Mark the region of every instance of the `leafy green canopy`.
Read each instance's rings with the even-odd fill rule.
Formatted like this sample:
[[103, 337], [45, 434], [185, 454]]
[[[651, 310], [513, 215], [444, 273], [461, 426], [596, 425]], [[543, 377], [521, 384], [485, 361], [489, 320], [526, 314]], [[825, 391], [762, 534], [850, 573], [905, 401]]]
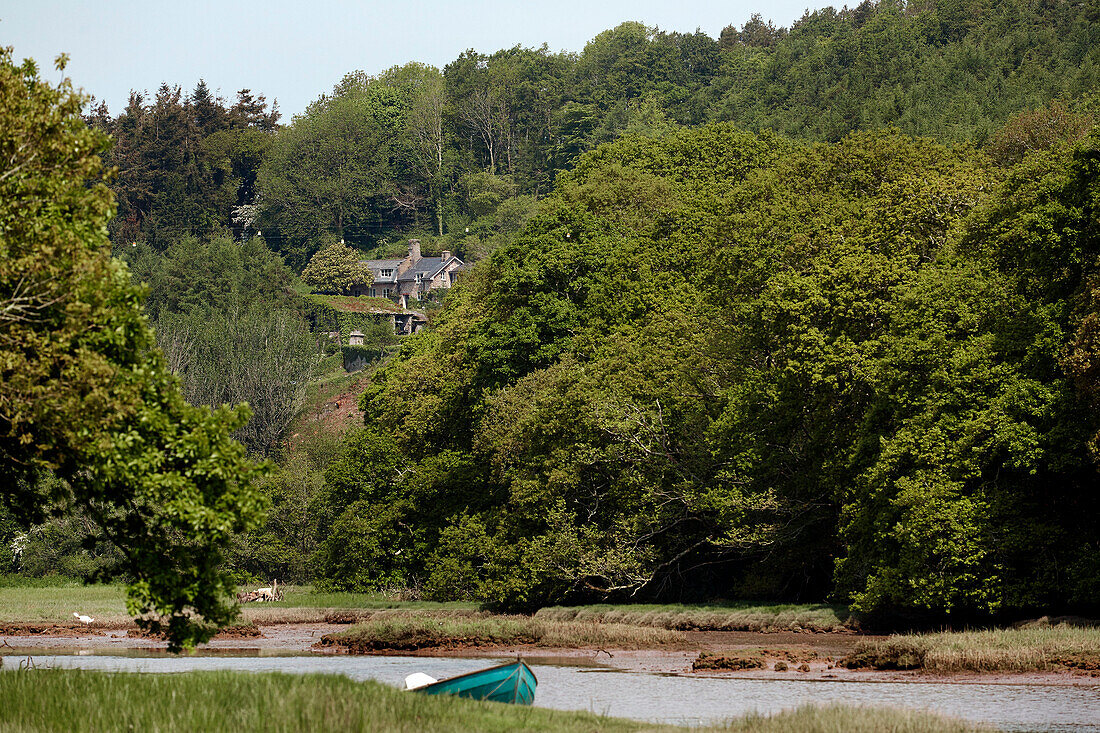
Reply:
[[302, 273], [302, 281], [315, 292], [346, 294], [355, 286], [369, 285], [373, 280], [372, 272], [361, 260], [361, 255], [342, 241], [334, 241], [321, 248], [311, 259]]
[[398, 131], [407, 100], [402, 90], [350, 74], [331, 96], [322, 96], [289, 126], [279, 131], [260, 169], [258, 183], [264, 203], [263, 228], [268, 231], [278, 230], [278, 238], [269, 240], [294, 268], [302, 268], [322, 243], [322, 236], [334, 234], [340, 240], [361, 241], [376, 232], [383, 213], [390, 210], [389, 197], [407, 162], [407, 140]]
[[[80, 116], [81, 98], [66, 79], [55, 88], [41, 81], [34, 63], [13, 64], [10, 49], [0, 51], [0, 298], [0, 499], [24, 521], [40, 521], [48, 511], [64, 513], [77, 506], [95, 520], [123, 554], [135, 581], [129, 588], [128, 607], [146, 629], [167, 632], [171, 649], [204, 640], [235, 616], [227, 580], [220, 570], [221, 551], [233, 533], [252, 526], [260, 516], [261, 503], [249, 484], [260, 472], [228, 434], [248, 419], [247, 408], [200, 409], [187, 405], [159, 353], [143, 313], [141, 289], [132, 284], [124, 266], [111, 259], [106, 226], [114, 212], [112, 195], [98, 179], [105, 136], [88, 128]], [[37, 482], [44, 472], [54, 472], [62, 482]]]
[[[513, 245], [497, 251], [456, 289], [432, 331], [416, 336], [362, 397], [369, 427], [406, 459], [383, 476], [356, 470], [341, 474], [345, 526], [411, 550], [397, 556], [364, 546], [370, 577], [333, 564], [326, 569], [335, 584], [365, 587], [392, 577], [419, 578], [438, 597], [472, 595], [512, 608], [599, 598], [758, 594], [810, 599], [833, 594], [864, 610], [906, 609], [947, 615], [1049, 604], [1095, 604], [1099, 599], [1089, 570], [1100, 535], [1081, 520], [1097, 509], [1087, 441], [1098, 428], [1059, 363], [1070, 332], [1091, 349], [1088, 286], [1098, 256], [1089, 218], [1095, 154], [1056, 139], [1006, 172], [980, 154], [890, 132], [851, 135], [837, 144], [803, 145], [718, 124], [653, 140], [627, 138], [583, 156]], [[1052, 261], [1045, 252], [1056, 243], [1068, 257]]]
[[[517, 46], [490, 53], [464, 52], [440, 70], [415, 62], [370, 76], [356, 71], [276, 134], [277, 112], [248, 90], [239, 91], [235, 105], [213, 97], [202, 81], [188, 94], [165, 84], [147, 99], [137, 94], [115, 119], [101, 106], [89, 119], [116, 139], [106, 161], [121, 169], [113, 183], [120, 214], [109, 224], [116, 248], [142, 241], [164, 250], [185, 234], [201, 236], [230, 225], [236, 234], [259, 228], [297, 271], [303, 268], [328, 233], [364, 251], [419, 233], [427, 251], [449, 250], [469, 261], [496, 247], [533, 198], [542, 198], [583, 153], [625, 135], [657, 137], [678, 126], [730, 121], [749, 131], [773, 130], [796, 139], [837, 142], [850, 132], [895, 126], [906, 134], [985, 144], [1010, 115], [1060, 99], [1071, 101], [1100, 89], [1100, 13], [1095, 2], [1034, 2], [1030, 0], [868, 0], [855, 6], [809, 11], [785, 29], [755, 17], [712, 38], [703, 33], [668, 32], [629, 21], [595, 35], [578, 54]], [[993, 141], [1003, 154], [1012, 141]], [[509, 190], [494, 206], [495, 190]]]

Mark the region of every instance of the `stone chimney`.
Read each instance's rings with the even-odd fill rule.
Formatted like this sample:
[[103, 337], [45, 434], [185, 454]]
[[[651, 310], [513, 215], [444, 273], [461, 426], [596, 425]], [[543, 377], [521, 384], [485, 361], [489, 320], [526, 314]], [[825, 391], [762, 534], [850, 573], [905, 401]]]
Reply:
[[452, 255], [451, 251], [444, 250], [441, 254], [441, 262], [445, 264], [451, 257]]
[[409, 247], [409, 251], [407, 256], [398, 267], [396, 275], [398, 279], [411, 269], [421, 258], [420, 239], [408, 239]]

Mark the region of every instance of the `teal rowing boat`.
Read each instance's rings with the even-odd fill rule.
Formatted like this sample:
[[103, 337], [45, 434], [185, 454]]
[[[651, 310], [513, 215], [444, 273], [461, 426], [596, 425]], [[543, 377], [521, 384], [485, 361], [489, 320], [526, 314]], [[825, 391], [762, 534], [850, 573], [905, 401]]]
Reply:
[[520, 658], [515, 662], [473, 672], [425, 685], [412, 688], [417, 692], [428, 694], [448, 694], [462, 697], [518, 704], [531, 705], [533, 702], [537, 680], [533, 672]]

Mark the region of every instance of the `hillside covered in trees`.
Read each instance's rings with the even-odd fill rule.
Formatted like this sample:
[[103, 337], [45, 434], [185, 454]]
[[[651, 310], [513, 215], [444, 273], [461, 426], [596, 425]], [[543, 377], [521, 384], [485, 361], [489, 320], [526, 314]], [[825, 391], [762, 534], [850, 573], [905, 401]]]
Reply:
[[[434, 599], [474, 599], [509, 610], [595, 600], [736, 598], [838, 600], [861, 612], [945, 618], [1100, 608], [1100, 463], [1100, 128], [1100, 3], [937, 0], [814, 10], [786, 29], [758, 17], [715, 38], [623, 24], [596, 36], [579, 54], [517, 47], [489, 54], [468, 51], [441, 70], [414, 63], [373, 75], [354, 71], [286, 125], [263, 97], [244, 89], [233, 103], [214, 98], [202, 81], [188, 94], [168, 85], [113, 116], [100, 106], [87, 122], [109, 133], [118, 212], [109, 229], [116, 254], [149, 289], [146, 308], [169, 364], [193, 404], [251, 403], [254, 421], [234, 433], [251, 452], [279, 462], [259, 487], [271, 506], [266, 525], [239, 537], [227, 565], [241, 578], [270, 577], [340, 589], [415, 588]], [[318, 322], [297, 275], [324, 245], [343, 240], [364, 255], [399, 256], [411, 236], [476, 263], [433, 315], [431, 328], [411, 337], [361, 385], [365, 426], [343, 434], [288, 441], [308, 381], [318, 374]]]
[[[837, 597], [864, 611], [984, 612], [1050, 606], [1095, 606], [1097, 529], [1095, 380], [1097, 135], [1053, 141], [1009, 167], [972, 152], [890, 132], [860, 133], [829, 144], [810, 144], [713, 125], [652, 140], [625, 139], [583, 157], [514, 244], [498, 250], [449, 303], [432, 333], [416, 337], [363, 396], [372, 451], [352, 450], [329, 476], [352, 502], [338, 541], [344, 550], [383, 541], [412, 545], [402, 560], [372, 554], [370, 567], [396, 566], [445, 598], [469, 593], [510, 607], [598, 598], [722, 596]], [[349, 467], [366, 455], [404, 455], [401, 468], [379, 477]]]
[[113, 186], [120, 205], [111, 233], [117, 244], [143, 239], [161, 250], [184, 233], [202, 237], [219, 228], [263, 236], [298, 271], [328, 237], [342, 238], [360, 250], [384, 249], [413, 232], [465, 258], [482, 256], [518, 230], [561, 171], [571, 169], [579, 154], [624, 135], [656, 136], [680, 127], [728, 121], [749, 132], [771, 130], [793, 139], [835, 142], [850, 132], [893, 126], [905, 134], [931, 136], [943, 142], [985, 144], [1011, 114], [1095, 91], [1100, 80], [1100, 7], [1094, 1], [956, 0], [902, 3], [889, 0], [841, 10], [830, 8], [808, 12], [789, 28], [778, 28], [757, 16], [740, 28], [729, 26], [715, 40], [704, 33], [665, 32], [629, 21], [597, 35], [578, 53], [518, 47], [485, 53], [469, 50], [440, 70], [415, 62], [374, 75], [354, 71], [283, 128], [263, 96], [244, 89], [232, 103], [214, 98], [202, 81], [188, 95], [166, 84], [150, 100], [135, 94], [124, 111], [113, 118], [101, 107], [89, 119], [116, 139], [107, 161], [121, 170]]

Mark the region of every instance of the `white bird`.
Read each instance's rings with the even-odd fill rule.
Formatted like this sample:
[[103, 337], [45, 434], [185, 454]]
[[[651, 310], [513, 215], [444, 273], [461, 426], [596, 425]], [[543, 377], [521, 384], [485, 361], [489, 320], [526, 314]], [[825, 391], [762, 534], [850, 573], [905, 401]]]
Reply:
[[74, 612], [73, 615], [75, 617], [81, 622], [86, 625], [88, 625], [94, 622], [94, 618]]

